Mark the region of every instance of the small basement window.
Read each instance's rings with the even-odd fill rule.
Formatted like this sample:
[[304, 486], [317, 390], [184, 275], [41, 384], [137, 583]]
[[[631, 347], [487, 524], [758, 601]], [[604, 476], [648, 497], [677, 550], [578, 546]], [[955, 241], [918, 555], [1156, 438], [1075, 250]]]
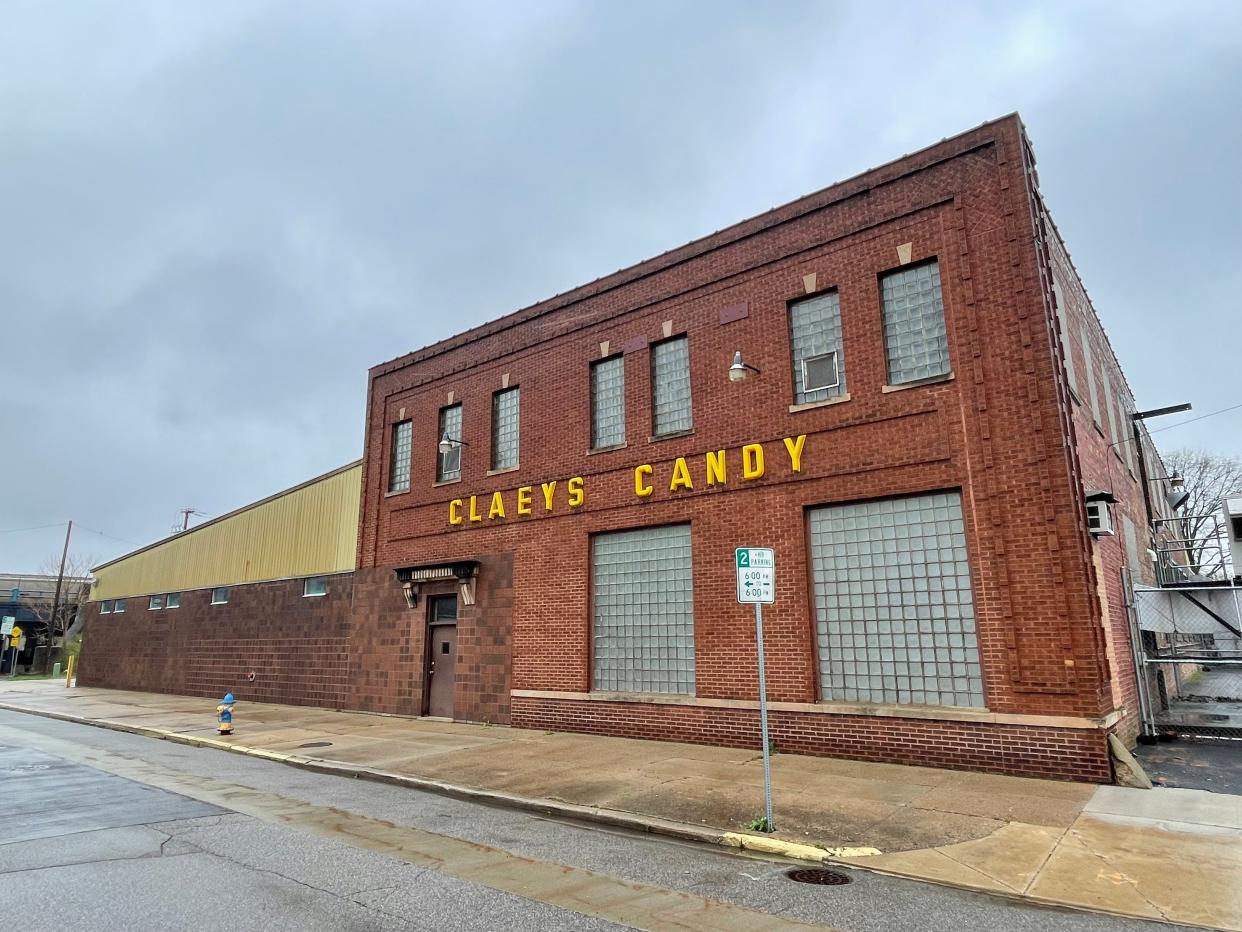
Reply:
[[101, 603], [99, 612], [102, 614], [109, 614], [113, 612], [113, 600], [106, 600]]
[[314, 597], [325, 596], [327, 593], [327, 586], [326, 577], [320, 576], [307, 578], [304, 581], [304, 586], [303, 597]]
[[149, 601], [149, 610], [161, 610], [164, 606], [164, 598], [162, 594], [158, 594], [150, 596]]
[[211, 604], [216, 605], [227, 604], [229, 600], [229, 587], [216, 587], [211, 590]]
[[165, 606], [169, 609], [180, 608], [181, 594], [179, 591], [174, 593], [168, 593], [166, 596]]

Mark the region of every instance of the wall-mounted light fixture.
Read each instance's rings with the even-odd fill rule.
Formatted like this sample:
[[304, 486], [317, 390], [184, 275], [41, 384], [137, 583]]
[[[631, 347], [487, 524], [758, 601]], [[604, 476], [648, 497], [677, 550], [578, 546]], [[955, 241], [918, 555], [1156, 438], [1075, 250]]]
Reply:
[[455, 448], [469, 444], [462, 440], [450, 437], [446, 431], [439, 442], [438, 447], [439, 453], [443, 455], [448, 455]]
[[761, 370], [744, 362], [742, 356], [741, 350], [739, 350], [735, 352], [732, 363], [728, 371], [729, 380], [733, 382], [739, 382], [745, 380], [751, 371], [756, 374], [761, 374]]

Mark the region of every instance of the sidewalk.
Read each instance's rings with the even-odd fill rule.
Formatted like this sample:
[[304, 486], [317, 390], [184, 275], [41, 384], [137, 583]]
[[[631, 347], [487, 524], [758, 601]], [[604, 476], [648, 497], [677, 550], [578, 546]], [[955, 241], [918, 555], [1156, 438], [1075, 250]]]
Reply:
[[[953, 771], [780, 754], [773, 759], [776, 839], [807, 846], [786, 853], [976, 890], [1125, 915], [1242, 931], [1242, 797], [1179, 789], [1136, 790]], [[762, 767], [755, 751], [460, 724], [302, 707], [238, 703], [232, 739], [216, 736], [213, 699], [84, 688], [66, 690], [61, 681], [0, 682], [0, 707], [78, 719], [212, 747], [223, 745], [298, 765], [412, 785], [725, 844], [762, 844], [744, 826], [762, 813]], [[849, 848], [878, 849], [878, 853], [850, 852]]]

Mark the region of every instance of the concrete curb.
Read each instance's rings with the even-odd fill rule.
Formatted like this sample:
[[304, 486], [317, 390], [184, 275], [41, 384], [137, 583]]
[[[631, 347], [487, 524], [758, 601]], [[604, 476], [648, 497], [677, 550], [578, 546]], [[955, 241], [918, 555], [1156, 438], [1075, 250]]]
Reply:
[[[1101, 907], [1090, 907], [1031, 894], [999, 891], [988, 887], [927, 877], [844, 859], [881, 855], [881, 850], [867, 847], [820, 848], [760, 835], [720, 831], [623, 812], [472, 788], [339, 762], [248, 747], [212, 738], [199, 738], [170, 731], [23, 707], [0, 702], [0, 709], [138, 735], [196, 747], [227, 751], [320, 773], [387, 783], [496, 807], [515, 809], [709, 845], [743, 849], [803, 862], [828, 864], [995, 897], [1077, 912], [1159, 922], [1152, 918]], [[1213, 928], [1180, 919], [1182, 925], [1198, 928]]]
[[[825, 850], [758, 836], [740, 835], [673, 821], [547, 799], [532, 798], [464, 786], [346, 763], [249, 747], [213, 738], [200, 738], [166, 730], [0, 703], [0, 709], [154, 738], [190, 746], [221, 750], [292, 766], [308, 771], [400, 786], [482, 804], [525, 811], [711, 845], [748, 849], [803, 860], [821, 862], [831, 855]], [[780, 850], [782, 846], [807, 853], [805, 857]]]

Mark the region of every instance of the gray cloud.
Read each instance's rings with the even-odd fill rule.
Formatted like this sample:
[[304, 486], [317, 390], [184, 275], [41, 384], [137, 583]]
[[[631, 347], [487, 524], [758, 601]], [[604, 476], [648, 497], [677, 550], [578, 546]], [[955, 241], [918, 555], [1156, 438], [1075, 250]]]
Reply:
[[[919, 4], [486, 4], [468, 5], [235, 3], [188, 5], [8, 3], [0, 32], [0, 316], [6, 359], [0, 396], [0, 530], [74, 518], [93, 530], [142, 543], [164, 534], [184, 504], [217, 514], [358, 456], [368, 366], [672, 247], [1011, 110], [1021, 110], [1034, 139], [1044, 191], [1143, 406], [1191, 399], [1200, 413], [1240, 401], [1226, 347], [1238, 317], [1241, 17], [1232, 4], [954, 4], [953, 13]], [[1168, 445], [1190, 443], [1242, 454], [1242, 411], [1158, 435]], [[0, 535], [0, 568], [31, 570], [59, 546], [55, 530]], [[84, 531], [75, 550], [104, 559], [128, 545]], [[1170, 330], [1210, 335], [1174, 343]]]

